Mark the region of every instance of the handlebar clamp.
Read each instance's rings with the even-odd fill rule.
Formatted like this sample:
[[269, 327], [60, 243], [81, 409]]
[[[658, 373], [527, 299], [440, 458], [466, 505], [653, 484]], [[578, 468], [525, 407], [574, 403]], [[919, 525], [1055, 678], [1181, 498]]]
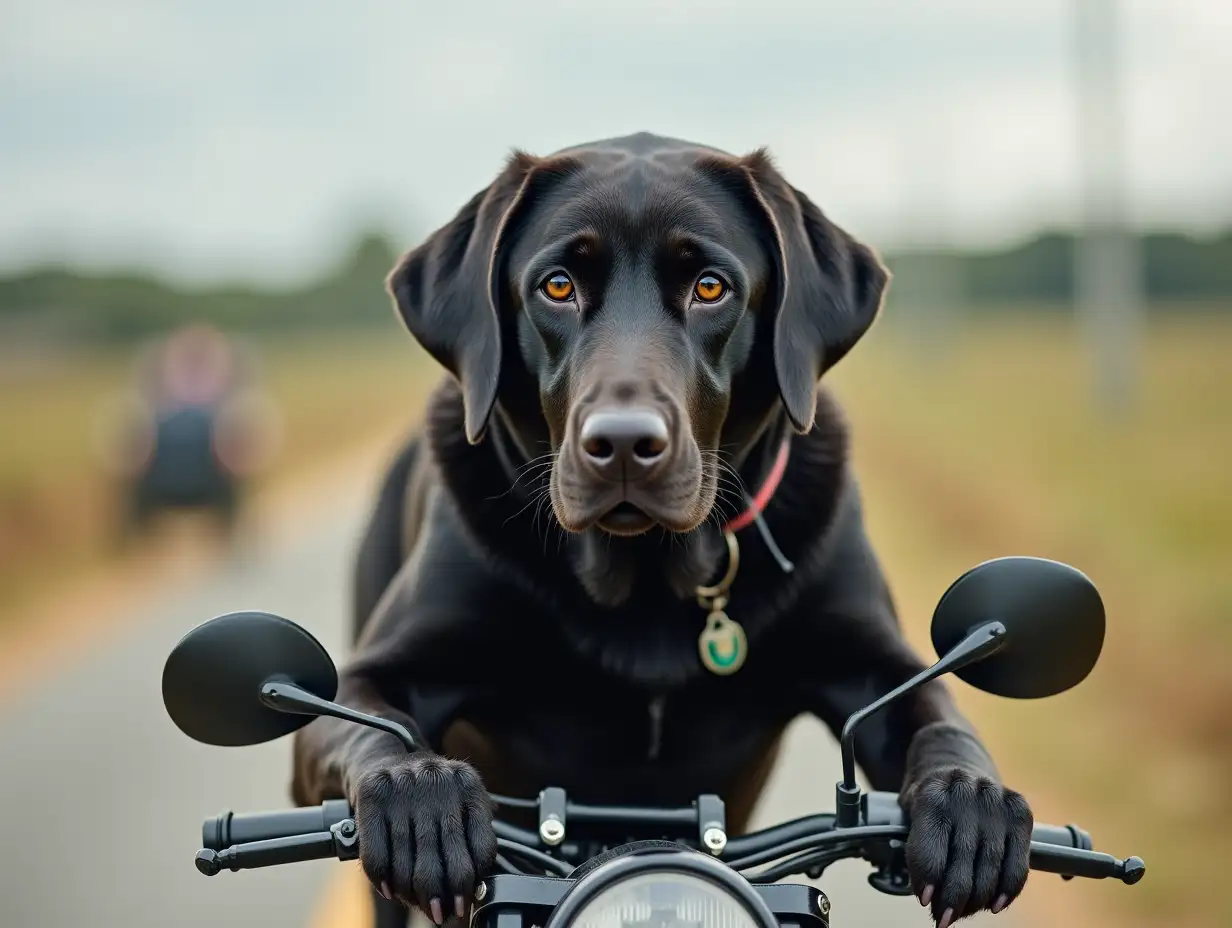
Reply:
[[698, 837], [701, 844], [710, 854], [716, 857], [721, 856], [727, 845], [727, 836], [725, 818], [725, 804], [719, 796], [714, 794], [704, 794], [699, 796], [694, 803], [697, 815]]
[[539, 819], [538, 832], [540, 840], [546, 845], [552, 847], [559, 845], [564, 840], [566, 833], [567, 809], [568, 802], [565, 790], [558, 787], [547, 787], [539, 793]]

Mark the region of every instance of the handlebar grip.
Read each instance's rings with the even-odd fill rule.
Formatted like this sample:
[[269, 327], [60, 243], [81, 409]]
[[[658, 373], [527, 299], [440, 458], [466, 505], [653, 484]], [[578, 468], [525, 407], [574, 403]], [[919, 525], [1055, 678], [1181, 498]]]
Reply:
[[238, 814], [228, 811], [204, 821], [202, 832], [202, 847], [217, 852], [234, 845], [267, 841], [280, 838], [328, 832], [333, 825], [351, 816], [350, 806], [346, 799], [328, 800], [317, 806], [254, 813]]

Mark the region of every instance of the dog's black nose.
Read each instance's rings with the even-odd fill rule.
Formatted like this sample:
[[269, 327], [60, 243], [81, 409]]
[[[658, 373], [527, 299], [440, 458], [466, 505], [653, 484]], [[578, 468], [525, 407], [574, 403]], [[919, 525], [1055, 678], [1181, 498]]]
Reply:
[[669, 448], [669, 430], [665, 418], [653, 410], [632, 408], [613, 410], [597, 410], [586, 417], [580, 431], [580, 444], [583, 457], [598, 474], [612, 480], [637, 480], [645, 477], [665, 458]]

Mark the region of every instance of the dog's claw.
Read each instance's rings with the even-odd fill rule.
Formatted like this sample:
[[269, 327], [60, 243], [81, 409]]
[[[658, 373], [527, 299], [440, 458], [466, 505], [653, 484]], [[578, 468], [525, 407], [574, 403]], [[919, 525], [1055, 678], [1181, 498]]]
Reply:
[[947, 908], [943, 914], [941, 919], [938, 924], [938, 928], [949, 928], [952, 922], [954, 913], [953, 908]]
[[430, 900], [430, 906], [431, 916], [434, 923], [439, 926], [443, 924], [443, 914], [442, 905], [440, 899], [435, 897]]
[[920, 897], [920, 904], [924, 907], [929, 906], [933, 896], [935, 888], [932, 884], [925, 887]]
[[456, 895], [454, 911], [457, 918], [464, 919], [466, 914], [466, 907], [464, 897], [461, 895]]
[[1008, 896], [1005, 894], [1001, 894], [990, 909], [993, 914], [998, 914], [1008, 906], [1009, 900]]

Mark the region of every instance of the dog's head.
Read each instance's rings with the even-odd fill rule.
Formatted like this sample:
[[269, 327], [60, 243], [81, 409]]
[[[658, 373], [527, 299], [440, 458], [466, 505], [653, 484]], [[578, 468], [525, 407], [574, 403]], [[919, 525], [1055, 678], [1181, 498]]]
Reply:
[[551, 460], [551, 500], [560, 525], [574, 533], [596, 527], [613, 535], [635, 535], [656, 526], [687, 533], [707, 519], [715, 505], [725, 460], [737, 462], [782, 409], [802, 433], [812, 426], [821, 374], [844, 356], [869, 327], [880, 306], [888, 274], [872, 252], [828, 220], [808, 198], [785, 181], [762, 151], [740, 158], [686, 143], [640, 135], [571, 149], [543, 159], [517, 153], [493, 183], [464, 206], [454, 219], [402, 259], [388, 280], [398, 311], [416, 339], [460, 380], [468, 439], [479, 442], [497, 406], [526, 460]]

